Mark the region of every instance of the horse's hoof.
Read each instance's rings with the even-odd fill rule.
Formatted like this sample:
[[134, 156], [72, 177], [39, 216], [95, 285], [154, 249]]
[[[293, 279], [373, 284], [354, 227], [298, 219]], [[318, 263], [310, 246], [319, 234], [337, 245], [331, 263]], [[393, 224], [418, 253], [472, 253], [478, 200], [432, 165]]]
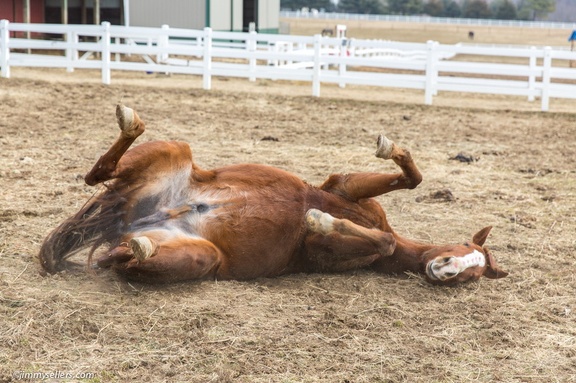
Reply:
[[389, 139], [385, 136], [381, 134], [380, 134], [377, 141], [377, 149], [375, 155], [376, 157], [384, 159], [390, 159], [392, 154], [394, 143], [394, 142]]
[[141, 262], [155, 255], [156, 249], [157, 247], [155, 243], [146, 236], [142, 236], [140, 237], [135, 237], [130, 240], [130, 246], [133, 252], [133, 256], [140, 262]]
[[320, 210], [316, 209], [309, 209], [306, 214], [306, 221], [307, 225], [311, 230], [315, 231], [314, 229], [318, 226], [319, 220], [322, 213]]
[[125, 137], [130, 138], [138, 137], [143, 131], [139, 124], [140, 120], [139, 118], [132, 108], [127, 107], [122, 104], [118, 104], [116, 108], [116, 114], [118, 125], [122, 132]]
[[333, 230], [333, 223], [334, 219], [332, 216], [317, 209], [310, 209], [306, 214], [306, 220], [308, 228], [312, 231], [318, 233], [325, 235]]

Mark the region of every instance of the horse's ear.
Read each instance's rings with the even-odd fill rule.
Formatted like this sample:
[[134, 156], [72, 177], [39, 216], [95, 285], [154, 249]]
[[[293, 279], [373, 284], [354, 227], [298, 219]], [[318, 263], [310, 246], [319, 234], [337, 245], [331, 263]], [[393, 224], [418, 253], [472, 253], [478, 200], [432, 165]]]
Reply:
[[497, 264], [495, 259], [487, 247], [483, 247], [484, 252], [486, 255], [487, 262], [487, 266], [483, 274], [486, 277], [492, 279], [497, 279], [506, 277], [509, 273], [503, 270], [501, 270]]
[[482, 229], [473, 236], [473, 243], [479, 246], [483, 246], [493, 226], [489, 226]]

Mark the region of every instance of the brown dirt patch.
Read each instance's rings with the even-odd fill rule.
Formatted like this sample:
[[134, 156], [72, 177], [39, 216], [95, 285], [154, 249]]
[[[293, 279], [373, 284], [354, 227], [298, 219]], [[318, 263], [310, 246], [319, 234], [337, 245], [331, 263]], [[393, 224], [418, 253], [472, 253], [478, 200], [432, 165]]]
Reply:
[[[15, 70], [13, 79], [0, 79], [0, 316], [0, 381], [17, 381], [14, 372], [92, 372], [94, 381], [193, 382], [462, 382], [466, 381], [547, 382], [576, 380], [576, 279], [576, 218], [576, 115], [569, 113], [544, 113], [514, 108], [514, 98], [478, 98], [468, 103], [456, 97], [432, 108], [402, 100], [403, 94], [365, 88], [342, 94], [336, 87], [319, 99], [309, 97], [311, 87], [277, 82], [215, 81], [215, 91], [201, 91], [198, 77], [160, 78], [138, 74], [113, 76], [113, 86], [100, 85], [98, 75], [87, 71], [67, 75], [57, 71]], [[464, 241], [485, 225], [495, 226], [488, 242], [503, 268], [512, 272], [508, 278], [452, 288], [431, 287], [418, 276], [389, 277], [362, 271], [333, 275], [298, 275], [244, 282], [197, 282], [158, 287], [125, 283], [106, 270], [95, 275], [72, 271], [42, 278], [35, 257], [44, 236], [63, 219], [77, 210], [96, 189], [83, 185], [82, 177], [116, 135], [114, 106], [118, 99], [135, 108], [147, 123], [148, 131], [140, 140], [175, 139], [191, 142], [198, 163], [207, 168], [238, 162], [267, 163], [294, 172], [313, 184], [321, 183], [330, 172], [392, 171], [396, 168], [373, 157], [375, 135], [382, 131], [411, 151], [425, 178], [416, 190], [396, 192], [380, 198], [396, 231], [415, 239], [437, 243]], [[450, 160], [461, 152], [478, 159], [469, 163]]]

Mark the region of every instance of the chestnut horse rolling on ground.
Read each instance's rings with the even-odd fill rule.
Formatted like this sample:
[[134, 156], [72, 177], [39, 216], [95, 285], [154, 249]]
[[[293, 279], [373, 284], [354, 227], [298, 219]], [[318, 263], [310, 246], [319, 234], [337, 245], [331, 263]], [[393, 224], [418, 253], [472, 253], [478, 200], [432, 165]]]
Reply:
[[409, 271], [422, 274], [433, 284], [451, 285], [481, 278], [502, 278], [508, 274], [499, 268], [489, 250], [483, 246], [491, 228], [483, 228], [466, 244], [440, 246], [415, 242], [398, 235], [389, 225], [382, 207], [372, 198], [395, 190], [416, 188], [422, 178], [409, 153], [382, 135], [378, 139], [376, 157], [394, 160], [403, 172], [395, 174], [364, 173], [331, 175], [320, 187], [310, 186], [291, 173], [268, 166], [253, 164], [232, 165], [212, 170], [201, 169], [193, 161], [191, 149], [187, 143], [158, 141], [145, 143], [127, 150], [144, 131], [144, 123], [132, 109], [118, 104], [116, 112], [121, 135], [84, 178], [88, 185], [105, 184], [105, 190], [88, 201], [79, 212], [65, 221], [44, 240], [39, 256], [42, 267], [49, 272], [56, 272], [66, 267], [66, 258], [90, 246], [89, 264], [94, 252], [102, 245], [109, 244], [109, 251], [96, 260], [99, 267], [115, 269], [124, 278], [150, 283], [171, 282], [198, 279], [248, 279], [304, 272], [335, 272], [361, 268], [370, 268], [380, 273], [395, 274]]

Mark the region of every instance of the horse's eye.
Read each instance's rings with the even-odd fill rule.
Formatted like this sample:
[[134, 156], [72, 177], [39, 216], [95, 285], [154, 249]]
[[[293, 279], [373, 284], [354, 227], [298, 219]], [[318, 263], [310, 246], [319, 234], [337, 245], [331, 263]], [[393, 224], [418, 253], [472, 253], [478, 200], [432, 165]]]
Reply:
[[467, 241], [466, 243], [465, 241], [464, 246], [469, 247], [470, 247], [470, 245]]

